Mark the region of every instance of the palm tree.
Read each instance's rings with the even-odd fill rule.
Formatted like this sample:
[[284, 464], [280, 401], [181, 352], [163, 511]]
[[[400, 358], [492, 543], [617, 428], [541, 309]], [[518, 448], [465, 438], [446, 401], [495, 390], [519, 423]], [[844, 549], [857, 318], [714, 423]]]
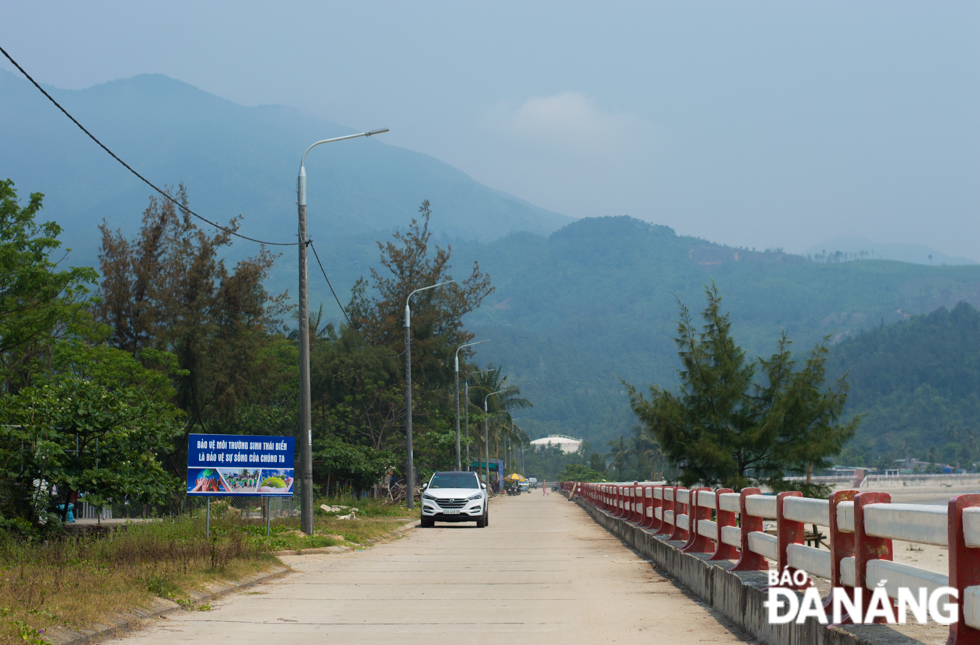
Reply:
[[[321, 327], [324, 321], [323, 306], [324, 305], [320, 304], [317, 314], [309, 313], [309, 328], [311, 345], [315, 344], [317, 340], [320, 340], [328, 334], [328, 326]], [[291, 330], [287, 337], [291, 341], [297, 341], [299, 338], [299, 328]], [[299, 321], [298, 311], [293, 313], [293, 318]]]
[[[470, 388], [470, 399], [467, 403], [470, 407], [471, 414], [481, 422], [484, 414], [484, 400], [487, 395], [494, 392], [501, 392], [486, 400], [489, 425], [488, 431], [490, 447], [495, 457], [499, 456], [500, 449], [506, 439], [518, 445], [523, 446], [530, 442], [526, 432], [513, 422], [510, 411], [533, 407], [530, 401], [520, 396], [520, 387], [506, 384], [507, 376], [501, 376], [502, 367], [488, 364], [486, 371], [478, 374]], [[482, 433], [476, 433], [475, 445], [479, 446], [482, 452], [483, 442]]]
[[634, 433], [631, 442], [636, 459], [636, 479], [640, 481], [650, 479], [660, 479], [665, 469], [665, 459], [659, 444], [654, 437], [638, 425], [633, 428]]
[[611, 459], [610, 465], [614, 470], [617, 479], [622, 480], [626, 474], [627, 468], [634, 454], [632, 443], [626, 437], [620, 436], [606, 443], [611, 449], [605, 456]]

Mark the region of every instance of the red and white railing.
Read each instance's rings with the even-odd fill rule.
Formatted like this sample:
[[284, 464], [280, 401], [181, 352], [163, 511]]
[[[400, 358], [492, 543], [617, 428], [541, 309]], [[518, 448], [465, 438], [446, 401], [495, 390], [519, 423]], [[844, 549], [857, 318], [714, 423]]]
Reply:
[[[873, 589], [881, 585], [894, 600], [900, 588], [932, 590], [950, 586], [959, 592], [959, 621], [951, 625], [948, 645], [980, 644], [980, 493], [953, 496], [946, 506], [893, 504], [887, 492], [836, 491], [827, 499], [804, 498], [798, 491], [765, 496], [758, 488], [745, 488], [737, 494], [729, 489], [687, 488], [636, 482], [632, 483], [563, 483], [562, 489], [622, 521], [678, 544], [679, 549], [688, 553], [711, 553], [709, 560], [736, 560], [734, 571], [769, 570], [771, 562], [779, 572], [798, 570], [825, 579], [853, 599], [855, 588]], [[893, 561], [892, 540], [949, 547], [948, 571], [944, 573]], [[804, 545], [807, 524], [827, 528], [829, 551]], [[870, 603], [870, 594], [864, 593], [863, 604]], [[767, 522], [774, 526], [774, 532], [764, 530]]]

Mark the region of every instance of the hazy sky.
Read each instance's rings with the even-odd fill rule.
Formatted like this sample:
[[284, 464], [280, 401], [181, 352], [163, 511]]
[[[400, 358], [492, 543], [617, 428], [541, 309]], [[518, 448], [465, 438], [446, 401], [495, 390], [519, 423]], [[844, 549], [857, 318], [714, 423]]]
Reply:
[[780, 246], [796, 252], [838, 235], [859, 235], [881, 242], [915, 242], [980, 261], [980, 3], [972, 2], [548, 2], [183, 2], [89, 2], [6, 2], [0, 12], [0, 43], [40, 81], [62, 88], [78, 88], [148, 72], [162, 73], [244, 105], [275, 103], [294, 106], [357, 129], [391, 127], [384, 140], [447, 161], [485, 183], [569, 216], [628, 214], [718, 242], [760, 248]]

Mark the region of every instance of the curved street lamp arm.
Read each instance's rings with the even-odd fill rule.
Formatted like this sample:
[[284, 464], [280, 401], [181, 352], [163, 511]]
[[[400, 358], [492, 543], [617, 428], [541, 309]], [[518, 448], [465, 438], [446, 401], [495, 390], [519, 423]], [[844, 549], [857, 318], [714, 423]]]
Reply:
[[455, 353], [455, 371], [458, 372], [459, 368], [458, 354], [461, 349], [477, 345], [484, 343], [489, 342], [489, 340], [484, 340], [476, 342], [462, 345], [458, 347]]
[[423, 291], [446, 285], [446, 284], [455, 283], [455, 280], [450, 280], [417, 289], [411, 292], [406, 299], [405, 314], [405, 328], [410, 327], [410, 318], [411, 314], [410, 303], [411, 297], [417, 293]]
[[362, 137], [369, 137], [378, 134], [389, 132], [389, 128], [384, 128], [366, 132], [327, 139], [318, 141], [309, 146], [306, 151], [305, 151], [301, 160], [301, 170], [305, 163], [305, 157], [313, 148], [322, 144], [345, 140]]
[[508, 391], [506, 390], [498, 390], [500, 391], [493, 392], [486, 395], [485, 400], [485, 413], [487, 410], [487, 402], [490, 396], [491, 396], [502, 393]]
[[[315, 147], [322, 144], [361, 137], [369, 137], [378, 134], [388, 132], [388, 128], [384, 128], [376, 130], [317, 141], [307, 148], [302, 157], [297, 182], [297, 204], [302, 207], [306, 207], [306, 181], [305, 158], [310, 151]], [[300, 240], [301, 244], [306, 240]]]
[[415, 290], [410, 293], [406, 300], [406, 306], [409, 306], [411, 297], [417, 293], [423, 291], [431, 289], [451, 283], [455, 283], [455, 280], [449, 280], [433, 285], [425, 287], [420, 288]]

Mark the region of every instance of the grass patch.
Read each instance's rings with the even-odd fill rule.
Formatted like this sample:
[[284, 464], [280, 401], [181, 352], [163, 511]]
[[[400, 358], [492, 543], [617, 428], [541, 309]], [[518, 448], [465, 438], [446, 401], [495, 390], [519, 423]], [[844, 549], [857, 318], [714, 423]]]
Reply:
[[338, 520], [339, 513], [316, 512], [312, 537], [301, 534], [299, 517], [273, 519], [271, 537], [265, 537], [265, 521], [242, 518], [242, 512], [221, 503], [212, 503], [211, 538], [205, 538], [205, 521], [202, 515], [130, 524], [113, 532], [110, 537], [68, 538], [43, 544], [19, 541], [0, 531], [0, 643], [48, 643], [50, 634], [64, 628], [79, 629], [106, 623], [114, 616], [139, 606], [146, 607], [154, 596], [172, 599], [188, 609], [209, 611], [210, 605], [195, 606], [188, 597], [189, 590], [202, 590], [215, 581], [236, 580], [280, 563], [271, 551], [341, 545], [367, 545], [405, 524], [404, 518], [417, 518], [419, 512], [373, 500], [323, 499], [315, 504], [344, 505], [359, 508], [356, 521]]
[[154, 595], [171, 599], [189, 608], [195, 608], [186, 595], [188, 590], [201, 589], [218, 580], [233, 580], [275, 565], [277, 560], [229, 522], [213, 521], [212, 540], [205, 539], [203, 519], [185, 518], [129, 525], [113, 532], [109, 538], [66, 538], [46, 545], [8, 540], [0, 544], [0, 643], [22, 643], [28, 634], [37, 642], [46, 642], [46, 635], [61, 628], [82, 628], [106, 622], [113, 616], [134, 607], [145, 606]]
[[[270, 538], [265, 536], [266, 525], [252, 524], [247, 530], [252, 539], [271, 551], [296, 550], [343, 545], [349, 546], [368, 545], [405, 525], [405, 519], [418, 519], [419, 510], [410, 511], [403, 505], [391, 505], [379, 500], [343, 497], [317, 500], [314, 505], [314, 534], [309, 536], [300, 532], [300, 518], [285, 518], [272, 521]], [[349, 514], [353, 508], [358, 508], [355, 520], [339, 519]], [[348, 508], [336, 511], [324, 511], [321, 506], [335, 507], [344, 505]]]

